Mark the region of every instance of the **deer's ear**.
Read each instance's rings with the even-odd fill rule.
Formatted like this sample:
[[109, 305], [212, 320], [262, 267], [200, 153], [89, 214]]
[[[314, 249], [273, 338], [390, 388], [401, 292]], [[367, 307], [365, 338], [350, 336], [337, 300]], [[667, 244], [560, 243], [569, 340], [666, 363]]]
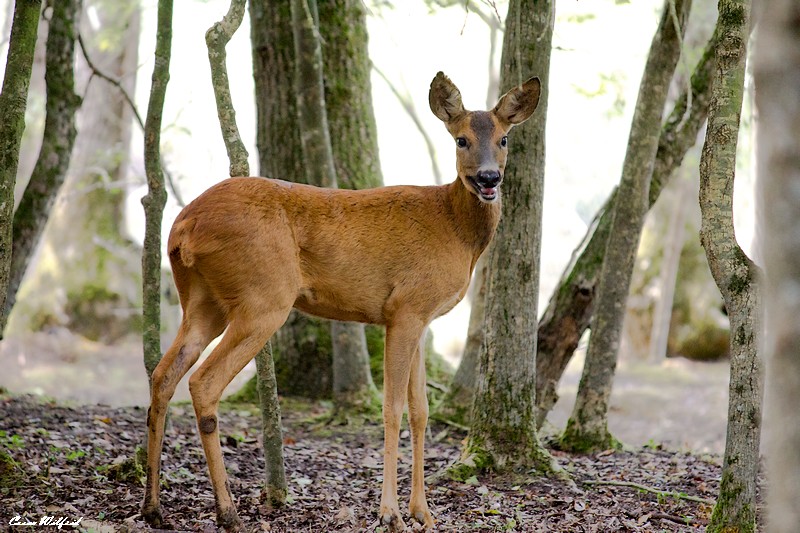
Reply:
[[510, 125], [516, 125], [521, 123], [528, 119], [533, 113], [538, 105], [541, 88], [540, 80], [536, 77], [532, 77], [521, 85], [512, 89], [502, 96], [493, 111], [499, 120]]
[[429, 94], [429, 104], [433, 114], [446, 123], [450, 123], [464, 115], [466, 112], [463, 105], [460, 91], [444, 73], [439, 71], [431, 83]]

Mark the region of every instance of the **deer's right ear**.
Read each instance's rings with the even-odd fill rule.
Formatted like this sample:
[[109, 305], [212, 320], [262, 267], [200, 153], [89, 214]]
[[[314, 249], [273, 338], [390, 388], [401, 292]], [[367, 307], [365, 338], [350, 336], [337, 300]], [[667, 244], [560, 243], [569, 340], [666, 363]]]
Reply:
[[452, 122], [466, 113], [459, 90], [453, 83], [444, 73], [439, 71], [431, 83], [429, 94], [429, 104], [433, 114], [446, 123]]

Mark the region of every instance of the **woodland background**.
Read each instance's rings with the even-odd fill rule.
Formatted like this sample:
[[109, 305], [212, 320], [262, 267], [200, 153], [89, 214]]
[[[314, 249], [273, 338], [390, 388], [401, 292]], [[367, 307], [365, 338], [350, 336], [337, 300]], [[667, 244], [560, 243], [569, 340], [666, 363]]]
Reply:
[[[514, 369], [513, 358], [527, 361], [536, 344], [535, 323], [540, 318], [538, 370], [502, 371], [523, 390], [530, 378], [547, 377], [519, 408], [537, 417], [530, 445], [539, 450], [537, 430], [563, 464], [569, 451], [605, 454], [621, 447], [613, 432], [632, 444], [720, 452], [727, 443], [718, 506], [680, 510], [688, 527], [733, 527], [750, 530], [761, 516], [761, 495], [756, 503], [761, 392], [752, 318], [760, 307], [750, 288], [763, 252], [755, 231], [753, 66], [744, 53], [750, 29], [748, 3], [699, 1], [562, 3], [440, 2], [320, 4], [319, 28], [334, 159], [339, 170], [361, 169], [339, 186], [448, 183], [454, 175], [452, 142], [426, 108], [427, 88], [433, 73], [443, 69], [461, 87], [467, 108], [490, 107], [512, 76], [543, 75], [548, 86], [546, 116], [537, 120], [543, 134], [527, 133], [543, 158], [533, 187], [532, 240], [541, 232], [541, 283], [522, 299], [532, 315], [532, 343], [512, 350], [505, 367]], [[121, 3], [97, 0], [78, 8], [74, 92], [83, 99], [77, 114], [78, 135], [59, 196], [45, 213], [47, 225], [15, 298], [0, 348], [5, 371], [0, 383], [10, 391], [2, 437], [13, 455], [24, 421], [17, 409], [29, 400], [12, 396], [26, 391], [86, 403], [146, 406], [148, 373], [173, 336], [180, 314], [165, 262], [156, 299], [162, 322], [154, 329], [141, 293], [150, 290], [140, 268], [145, 223], [140, 200], [154, 184], [143, 117], [153, 121], [155, 91], [146, 83], [153, 66], [157, 19], [171, 2]], [[228, 10], [227, 2], [197, 2], [175, 4], [169, 83], [160, 130], [160, 163], [169, 193], [161, 231], [164, 238], [179, 208], [241, 163], [276, 178], [293, 179], [291, 136], [310, 125], [297, 122], [288, 93], [292, 70], [258, 70], [259, 60], [274, 68], [293, 47], [281, 48], [281, 9], [254, 3], [226, 50], [233, 105], [249, 160], [225, 155], [218, 131], [225, 105], [217, 117], [203, 34]], [[486, 349], [503, 343], [490, 328], [475, 342], [472, 327], [481, 330], [482, 304], [490, 325], [492, 309], [513, 304], [514, 293], [484, 295], [477, 280], [469, 298], [449, 315], [433, 323], [428, 356], [435, 424], [468, 433], [456, 470], [484, 444], [498, 457], [509, 457], [484, 426], [493, 409], [512, 409], [485, 398]], [[296, 316], [275, 338], [279, 394], [332, 404], [335, 424], [370, 423], [380, 382], [381, 332], [369, 329], [343, 334], [363, 346], [365, 381], [355, 396], [335, 375], [344, 360], [327, 326]], [[616, 227], [604, 252], [588, 288], [572, 278], [603, 213], [622, 212], [627, 197], [659, 198], [641, 212], [642, 234], [633, 229], [631, 277], [620, 282], [625, 323], [588, 341], [588, 318], [607, 310], [612, 256], [623, 260], [623, 230]], [[45, 76], [47, 27], [59, 7], [45, 3], [33, 65], [14, 195], [18, 206], [36, 165], [45, 124]], [[684, 150], [660, 171], [655, 147], [671, 131], [687, 131], [690, 120], [697, 122]], [[569, 297], [586, 323], [568, 335], [563, 321], [547, 327]], [[255, 363], [228, 389], [240, 401], [254, 401]], [[502, 474], [498, 459], [456, 473], [450, 465], [451, 482], [467, 482], [490, 471]], [[517, 46], [530, 52], [541, 39], [546, 45], [520, 62], [502, 58]], [[586, 346], [610, 344], [590, 350], [575, 406], [570, 407]], [[13, 4], [6, 1], [2, 51], [9, 47]], [[674, 66], [653, 67], [660, 46], [672, 49]], [[654, 514], [639, 510], [628, 528], [647, 527]], [[707, 133], [693, 111], [702, 106], [715, 122]], [[710, 270], [705, 256], [731, 252], [735, 254]], [[122, 464], [136, 464], [136, 451], [120, 444]], [[493, 277], [495, 290], [503, 274], [480, 268], [475, 278]], [[636, 155], [637, 142], [651, 138], [652, 154]], [[352, 138], [336, 128], [349, 121], [358, 125]], [[725, 394], [730, 356], [733, 362], [730, 401]], [[618, 359], [621, 363], [610, 410], [611, 383]], [[725, 182], [720, 202], [706, 192]], [[505, 521], [507, 528], [523, 527], [522, 515]], [[737, 92], [743, 109], [725, 107]], [[336, 99], [340, 88], [358, 104]], [[517, 72], [527, 65], [537, 65], [543, 72]], [[145, 331], [145, 365], [141, 358], [141, 330]], [[738, 136], [720, 133], [717, 127], [738, 129]], [[500, 245], [488, 255], [496, 261], [504, 252]], [[592, 322], [592, 330], [606, 332], [604, 322]], [[596, 441], [569, 440], [582, 432]], [[42, 418], [60, 409], [44, 405]], [[248, 26], [260, 17], [268, 27]], [[336, 47], [350, 55], [325, 54]], [[527, 467], [541, 468], [541, 457]], [[566, 430], [558, 435], [571, 408]], [[529, 30], [535, 37], [520, 44]]]

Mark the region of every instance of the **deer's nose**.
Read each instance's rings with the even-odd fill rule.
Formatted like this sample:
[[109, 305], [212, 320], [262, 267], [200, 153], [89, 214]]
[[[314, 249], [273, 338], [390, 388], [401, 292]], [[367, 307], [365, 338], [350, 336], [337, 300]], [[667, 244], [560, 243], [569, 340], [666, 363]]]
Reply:
[[501, 180], [500, 174], [498, 170], [479, 170], [476, 174], [476, 181], [480, 186], [488, 188], [493, 188], [497, 186]]

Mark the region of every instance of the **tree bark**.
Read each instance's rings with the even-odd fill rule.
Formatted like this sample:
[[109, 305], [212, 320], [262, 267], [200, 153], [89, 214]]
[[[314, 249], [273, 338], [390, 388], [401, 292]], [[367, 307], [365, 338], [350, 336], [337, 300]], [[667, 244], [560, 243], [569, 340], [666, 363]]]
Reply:
[[144, 363], [149, 381], [162, 355], [160, 334], [161, 326], [161, 235], [163, 212], [167, 198], [164, 178], [161, 167], [160, 140], [162, 116], [168, 81], [171, 55], [173, 1], [169, 0], [159, 0], [158, 8], [154, 67], [144, 133], [144, 158], [148, 189], [148, 193], [142, 199], [145, 216], [145, 233], [142, 254], [143, 311], [143, 337]]
[[800, 125], [800, 85], [796, 81], [800, 75], [800, 11], [797, 2], [789, 0], [771, 0], [760, 3], [759, 20], [760, 32], [754, 56], [755, 91], [758, 114], [758, 175], [760, 194], [758, 227], [763, 246], [765, 323], [766, 399], [765, 443], [769, 485], [767, 496], [767, 532], [772, 533], [794, 533], [800, 523], [800, 438], [800, 342], [800, 297], [800, 242], [796, 237], [800, 219]]
[[507, 90], [534, 74], [542, 79], [542, 91], [537, 109], [532, 118], [509, 134], [509, 159], [505, 171], [501, 222], [489, 253], [485, 336], [478, 359], [478, 377], [471, 418], [472, 424], [460, 463], [451, 468], [451, 476], [464, 479], [477, 471], [490, 470], [498, 472], [537, 470], [549, 472], [554, 470], [554, 462], [539, 441], [535, 423], [535, 370], [537, 305], [539, 276], [539, 255], [541, 243], [541, 210], [543, 193], [548, 86], [552, 33], [555, 14], [553, 1], [516, 0], [509, 3], [502, 56], [501, 91]]
[[610, 397], [630, 282], [641, 232], [649, 202], [649, 186], [658, 145], [662, 116], [670, 83], [680, 55], [682, 35], [691, 5], [691, 0], [675, 0], [675, 22], [670, 6], [671, 0], [666, 0], [659, 27], [653, 40], [640, 87], [619, 187], [613, 210], [613, 217], [597, 291], [597, 307], [591, 325], [592, 332], [574, 409], [559, 444], [565, 450], [584, 452], [616, 446], [616, 442], [607, 429], [608, 404]]
[[5, 72], [0, 101], [0, 148], [0, 310], [4, 309], [8, 289], [12, 256], [12, 219], [14, 207], [14, 191], [21, 139], [25, 128], [25, 114], [41, 6], [40, 0], [19, 0], [15, 4]]
[[14, 214], [10, 278], [7, 297], [0, 322], [0, 338], [16, 299], [16, 295], [32, 256], [39, 242], [53, 205], [66, 176], [76, 135], [75, 116], [82, 100], [74, 92], [75, 45], [77, 38], [77, 26], [81, 11], [82, 0], [68, 0], [54, 4], [49, 23], [46, 52], [46, 115], [41, 149], [29, 182]]
[[762, 372], [757, 352], [756, 337], [760, 296], [755, 279], [759, 274], [756, 267], [743, 252], [736, 241], [733, 222], [733, 200], [737, 139], [743, 95], [750, 6], [748, 0], [719, 0], [720, 43], [716, 53], [716, 65], [706, 138], [700, 164], [700, 202], [702, 217], [700, 236], [712, 274], [722, 294], [730, 320], [731, 342], [731, 374], [729, 396], [728, 426], [720, 492], [707, 531], [755, 531], [756, 502], [755, 498], [759, 453], [762, 389]]

